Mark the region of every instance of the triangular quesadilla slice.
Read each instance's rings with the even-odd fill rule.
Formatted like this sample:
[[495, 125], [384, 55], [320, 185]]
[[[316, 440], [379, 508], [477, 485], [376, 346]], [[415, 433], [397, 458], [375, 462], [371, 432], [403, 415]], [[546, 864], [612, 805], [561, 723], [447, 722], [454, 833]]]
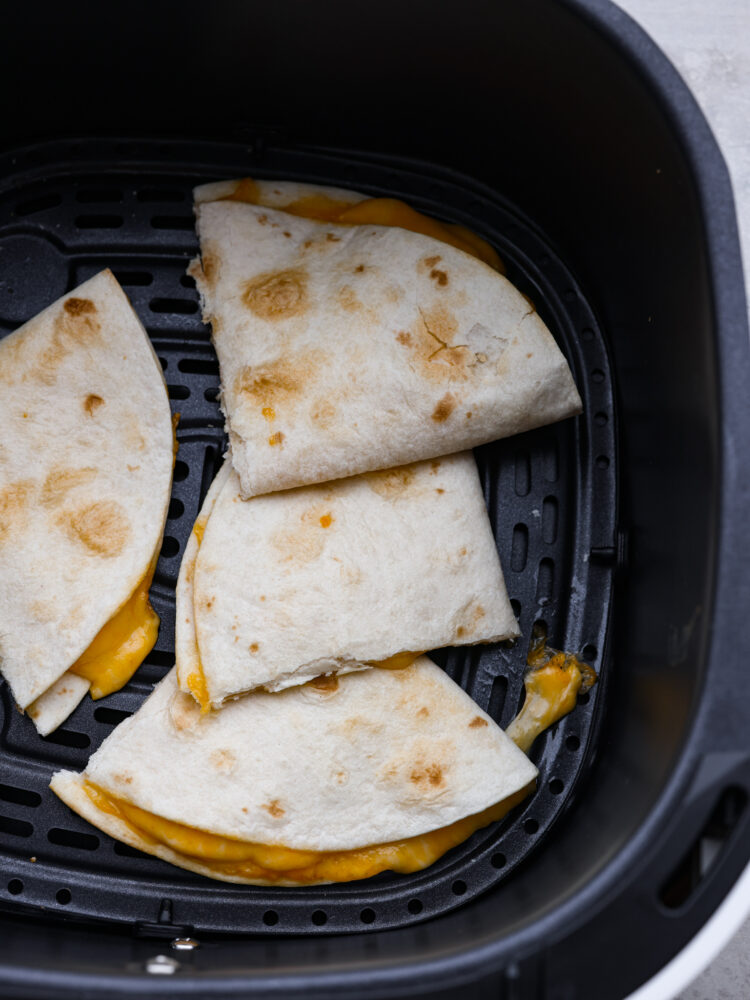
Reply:
[[[236, 468], [246, 497], [394, 466], [455, 452], [579, 413], [581, 403], [565, 359], [531, 303], [490, 265], [472, 254], [481, 252], [465, 236], [440, 238], [386, 223], [391, 217], [374, 198], [345, 206], [330, 222], [224, 196], [214, 201], [203, 201], [198, 188], [196, 211], [202, 258], [191, 265], [220, 362], [222, 400]], [[286, 205], [299, 212], [305, 197]], [[398, 207], [391, 214], [398, 222], [404, 213]]]
[[79, 702], [89, 684], [95, 698], [118, 688], [128, 679], [155, 643], [159, 620], [148, 602], [148, 590], [158, 556], [169, 499], [174, 452], [172, 419], [161, 367], [146, 333], [117, 281], [109, 271], [102, 271], [0, 342], [0, 414], [5, 432], [0, 447], [0, 600], [4, 615], [0, 632], [0, 669], [20, 707], [27, 710], [42, 734], [56, 727]]
[[228, 699], [256, 689], [280, 690], [325, 674], [405, 666], [421, 652], [444, 646], [496, 641], [518, 635], [518, 627], [510, 605], [473, 455], [468, 452], [444, 458], [242, 501], [237, 472], [224, 466], [221, 486], [209, 494], [181, 568], [177, 597], [177, 645], [181, 684], [206, 707], [218, 708]]
[[230, 704], [219, 713], [203, 714], [193, 699], [178, 689], [173, 669], [135, 715], [118, 726], [91, 759], [83, 773], [57, 772], [50, 786], [64, 802], [98, 828], [125, 843], [184, 868], [220, 880], [253, 884], [300, 885], [363, 879], [386, 869], [409, 873], [424, 868], [476, 830], [498, 819], [532, 790], [538, 770], [477, 705], [429, 659], [423, 657], [402, 671], [375, 670], [322, 680], [276, 694], [256, 694]]

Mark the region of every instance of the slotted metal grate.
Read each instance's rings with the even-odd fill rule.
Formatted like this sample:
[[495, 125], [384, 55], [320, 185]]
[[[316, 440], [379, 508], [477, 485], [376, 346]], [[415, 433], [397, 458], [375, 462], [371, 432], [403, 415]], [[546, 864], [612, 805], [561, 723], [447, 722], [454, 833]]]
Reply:
[[526, 642], [535, 620], [545, 621], [552, 646], [578, 651], [601, 672], [617, 553], [615, 419], [610, 367], [600, 329], [575, 280], [533, 227], [489, 190], [448, 171], [404, 162], [289, 149], [266, 150], [259, 163], [243, 148], [220, 144], [93, 141], [41, 145], [0, 159], [0, 336], [106, 266], [115, 272], [147, 329], [164, 369], [173, 411], [181, 413], [172, 500], [151, 597], [163, 622], [156, 647], [129, 685], [100, 703], [85, 699], [60, 730], [43, 739], [15, 708], [5, 685], [0, 686], [0, 905], [131, 924], [142, 933], [169, 936], [188, 930], [230, 933], [335, 933], [402, 926], [452, 909], [493, 886], [528, 857], [569, 802], [595, 746], [597, 704], [604, 698], [606, 675], [571, 715], [538, 741], [531, 755], [541, 770], [537, 792], [500, 823], [479, 832], [427, 870], [411, 876], [382, 875], [364, 882], [299, 889], [254, 888], [215, 883], [164, 864], [100, 834], [62, 805], [46, 786], [54, 769], [81, 768], [115, 725], [134, 711], [174, 662], [174, 591], [181, 555], [224, 448], [223, 422], [218, 405], [218, 365], [186, 265], [197, 250], [191, 206], [191, 187], [206, 180], [248, 174], [326, 183], [404, 198], [423, 211], [472, 227], [497, 247], [514, 282], [531, 297], [570, 361], [586, 410], [582, 417], [478, 449], [477, 454], [489, 510], [511, 598], [526, 639], [510, 645], [439, 651], [434, 658], [504, 727], [522, 704]]

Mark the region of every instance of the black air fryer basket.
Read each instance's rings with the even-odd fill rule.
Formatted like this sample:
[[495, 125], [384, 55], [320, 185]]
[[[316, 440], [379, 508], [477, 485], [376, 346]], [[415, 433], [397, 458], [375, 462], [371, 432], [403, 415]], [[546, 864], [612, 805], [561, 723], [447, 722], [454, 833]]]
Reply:
[[[346, 2], [219, 3], [208, 5], [95, 4], [18, 6], [5, 12], [4, 92], [17, 95], [6, 110], [0, 158], [0, 337], [106, 265], [125, 287], [161, 358], [173, 408], [181, 415], [173, 497], [152, 596], [163, 622], [157, 646], [129, 686], [100, 702], [85, 700], [59, 730], [41, 740], [0, 685], [0, 994], [18, 997], [188, 996], [377, 997], [472, 995], [515, 1000], [618, 1000], [656, 972], [691, 939], [721, 902], [747, 863], [750, 706], [744, 696], [742, 628], [750, 599], [742, 518], [750, 498], [747, 323], [733, 205], [725, 166], [693, 99], [662, 55], [624, 14], [603, 0], [382, 4], [364, 9]], [[241, 175], [312, 181], [402, 198], [424, 212], [471, 227], [497, 248], [514, 283], [532, 299], [569, 360], [584, 402], [583, 416], [482, 448], [476, 452], [508, 586], [525, 638], [514, 645], [441, 651], [437, 660], [503, 726], [519, 709], [528, 636], [542, 621], [552, 646], [579, 651], [597, 670], [600, 682], [532, 750], [540, 772], [538, 791], [500, 823], [481, 831], [422, 873], [293, 890], [214, 884], [114, 842], [68, 811], [46, 788], [54, 769], [77, 769], [174, 663], [174, 587], [183, 547], [224, 448], [216, 360], [186, 265], [197, 249], [190, 197], [195, 183]]]

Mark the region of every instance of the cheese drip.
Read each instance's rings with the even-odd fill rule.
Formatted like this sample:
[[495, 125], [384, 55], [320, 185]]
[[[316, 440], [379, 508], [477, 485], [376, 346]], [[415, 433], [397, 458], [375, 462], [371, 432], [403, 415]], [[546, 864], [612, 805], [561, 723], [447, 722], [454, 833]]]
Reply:
[[[459, 224], [442, 222], [417, 211], [404, 202], [393, 198], [371, 198], [354, 204], [320, 193], [303, 197], [287, 204], [277, 206], [280, 210], [296, 216], [344, 225], [376, 225], [400, 228], [428, 236], [457, 248], [483, 261], [501, 273], [506, 274], [504, 264], [494, 248], [471, 230]], [[259, 187], [251, 178], [245, 178], [239, 182], [232, 193], [218, 200], [238, 201], [253, 204], [261, 204]]]
[[85, 791], [97, 808], [127, 824], [140, 838], [150, 844], [162, 844], [186, 858], [194, 860], [219, 875], [259, 879], [271, 882], [289, 881], [301, 884], [350, 881], [370, 877], [384, 870], [409, 873], [426, 868], [453, 847], [463, 842], [477, 830], [500, 819], [533, 790], [533, 783], [487, 809], [430, 832], [390, 843], [372, 845], [353, 850], [332, 852], [300, 851], [281, 846], [259, 844], [216, 835], [162, 818], [109, 795], [91, 783], [85, 782]]
[[[91, 682], [90, 695], [95, 700], [117, 691], [128, 682], [155, 644], [158, 634], [160, 619], [149, 602], [149, 590], [155, 570], [158, 557], [158, 549], [147, 571], [126, 603], [99, 631], [89, 646], [69, 670]], [[173, 442], [173, 468], [178, 448], [176, 432], [180, 414], [174, 414], [172, 418]]]

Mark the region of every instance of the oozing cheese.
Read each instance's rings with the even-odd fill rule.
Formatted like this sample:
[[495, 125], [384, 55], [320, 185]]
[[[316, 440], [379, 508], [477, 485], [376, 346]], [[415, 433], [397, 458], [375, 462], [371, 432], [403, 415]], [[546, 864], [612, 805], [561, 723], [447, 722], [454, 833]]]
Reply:
[[[401, 228], [428, 236], [453, 246], [480, 259], [501, 273], [505, 273], [504, 265], [494, 248], [472, 231], [458, 224], [441, 222], [414, 209], [402, 201], [391, 198], [372, 198], [356, 203], [340, 201], [323, 194], [313, 194], [279, 207], [284, 211], [292, 215], [340, 224], [363, 225], [367, 224]], [[231, 200], [258, 205], [260, 197], [258, 186], [249, 177], [237, 183], [235, 191], [219, 200]]]
[[123, 821], [144, 841], [164, 845], [186, 858], [199, 861], [201, 865], [219, 874], [262, 879], [271, 882], [284, 880], [305, 884], [327, 881], [342, 882], [369, 877], [386, 870], [408, 873], [423, 869], [481, 828], [500, 819], [533, 790], [533, 784], [483, 811], [436, 830], [396, 842], [369, 846], [347, 851], [329, 852], [297, 851], [285, 847], [259, 844], [216, 835], [164, 819], [107, 794], [101, 789], [87, 782], [84, 789], [98, 809]]

